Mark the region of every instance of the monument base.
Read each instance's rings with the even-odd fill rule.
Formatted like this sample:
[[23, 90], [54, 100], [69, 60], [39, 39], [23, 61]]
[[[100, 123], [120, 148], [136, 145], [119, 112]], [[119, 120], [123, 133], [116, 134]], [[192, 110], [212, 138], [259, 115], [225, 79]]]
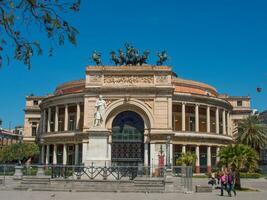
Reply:
[[109, 132], [107, 129], [100, 127], [93, 127], [88, 130], [89, 135], [89, 145], [85, 160], [84, 162], [85, 166], [92, 166], [90, 165], [97, 166], [110, 166], [111, 164], [111, 150], [110, 145], [108, 142], [109, 136]]

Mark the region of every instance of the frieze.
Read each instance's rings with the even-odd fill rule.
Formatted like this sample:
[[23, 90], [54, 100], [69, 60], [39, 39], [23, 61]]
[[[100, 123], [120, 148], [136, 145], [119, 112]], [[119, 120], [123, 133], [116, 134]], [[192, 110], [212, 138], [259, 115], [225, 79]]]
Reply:
[[153, 84], [153, 76], [151, 75], [137, 75], [127, 76], [129, 75], [112, 76], [109, 75], [104, 77], [104, 83], [107, 84], [124, 84], [129, 85], [146, 84]]
[[159, 83], [168, 83], [168, 76], [156, 76], [156, 82]]
[[90, 82], [101, 82], [101, 80], [102, 76], [100, 75], [90, 75], [89, 78]]

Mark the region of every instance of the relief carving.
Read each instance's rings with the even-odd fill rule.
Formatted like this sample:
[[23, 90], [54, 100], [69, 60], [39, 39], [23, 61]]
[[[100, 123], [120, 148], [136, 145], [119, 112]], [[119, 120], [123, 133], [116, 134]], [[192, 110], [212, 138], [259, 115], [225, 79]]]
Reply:
[[156, 76], [156, 82], [159, 83], [168, 83], [168, 76]]
[[101, 77], [102, 79], [101, 75], [90, 75], [89, 79], [91, 83], [92, 82], [101, 82]]
[[118, 99], [105, 99], [106, 103], [107, 108], [111, 103], [112, 103]]
[[143, 84], [153, 84], [153, 76], [147, 75], [135, 75], [129, 76], [124, 75], [120, 76], [105, 76], [104, 81], [105, 84], [126, 84], [130, 85]]
[[138, 99], [143, 102], [147, 105], [147, 106], [153, 110], [154, 104], [154, 100], [152, 99]]

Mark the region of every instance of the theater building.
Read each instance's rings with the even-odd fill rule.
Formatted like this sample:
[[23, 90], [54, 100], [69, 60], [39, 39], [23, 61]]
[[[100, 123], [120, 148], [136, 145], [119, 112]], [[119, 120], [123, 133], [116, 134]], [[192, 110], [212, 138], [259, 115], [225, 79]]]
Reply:
[[[190, 151], [196, 154], [197, 159], [195, 169], [195, 173], [210, 172], [219, 160], [217, 156], [220, 148], [233, 142], [233, 124], [232, 117], [238, 109], [233, 99], [228, 100], [228, 96], [219, 94], [214, 87], [200, 82], [178, 78], [169, 66], [145, 66], [90, 66], [86, 68], [85, 79], [65, 83], [56, 87], [54, 94], [43, 97], [36, 97], [32, 96], [26, 98], [25, 121], [26, 127], [24, 138], [31, 142], [36, 140], [41, 148], [41, 162], [45, 164], [65, 164], [104, 165], [139, 165], [155, 167], [159, 165], [169, 163], [174, 166], [181, 153]], [[101, 95], [105, 103], [105, 112], [99, 126], [94, 126], [96, 115], [96, 103]], [[246, 97], [244, 101], [250, 100]], [[238, 101], [242, 100], [241, 96]], [[33, 127], [37, 127], [36, 131]]]

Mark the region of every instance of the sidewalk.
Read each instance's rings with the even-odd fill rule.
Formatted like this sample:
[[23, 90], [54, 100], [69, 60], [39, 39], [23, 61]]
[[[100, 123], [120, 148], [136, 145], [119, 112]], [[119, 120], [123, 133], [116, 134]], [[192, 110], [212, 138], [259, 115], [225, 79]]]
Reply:
[[221, 199], [250, 200], [254, 199], [261, 200], [266, 200], [267, 191], [257, 192], [239, 192], [236, 197], [229, 198], [228, 196], [218, 196], [218, 191], [211, 193], [195, 193], [191, 194], [175, 193], [155, 193], [151, 194], [139, 193], [93, 193], [95, 192], [87, 193], [80, 192], [75, 193], [69, 192], [36, 192], [14, 191], [0, 191], [0, 200], [33, 200], [37, 199], [40, 200], [77, 200], [75, 199], [84, 200], [175, 200], [179, 199], [184, 200], [208, 200]]

